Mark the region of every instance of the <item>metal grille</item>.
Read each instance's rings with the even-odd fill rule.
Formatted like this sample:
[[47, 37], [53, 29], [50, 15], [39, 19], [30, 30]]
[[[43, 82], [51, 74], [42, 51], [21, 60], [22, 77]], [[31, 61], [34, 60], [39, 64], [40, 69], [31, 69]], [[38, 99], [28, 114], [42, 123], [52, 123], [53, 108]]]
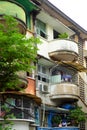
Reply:
[[81, 122], [80, 125], [80, 130], [85, 130], [85, 122]]
[[83, 101], [85, 101], [85, 89], [84, 85], [85, 85], [83, 80], [79, 75], [79, 86], [80, 92], [80, 96]]

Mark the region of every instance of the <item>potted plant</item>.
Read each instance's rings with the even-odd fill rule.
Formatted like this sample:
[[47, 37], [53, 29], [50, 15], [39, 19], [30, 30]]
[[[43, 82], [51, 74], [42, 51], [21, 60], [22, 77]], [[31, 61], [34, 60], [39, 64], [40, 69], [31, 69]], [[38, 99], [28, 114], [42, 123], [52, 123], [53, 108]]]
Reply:
[[64, 39], [68, 38], [68, 34], [66, 32], [61, 34], [60, 35], [59, 33], [58, 38], [63, 39]]
[[86, 118], [85, 114], [82, 110], [82, 107], [77, 107], [74, 109], [70, 110], [69, 116], [71, 121], [71, 125], [74, 126], [78, 126], [79, 123], [86, 120]]
[[58, 127], [62, 119], [60, 115], [54, 115], [51, 120], [52, 126], [54, 127]]

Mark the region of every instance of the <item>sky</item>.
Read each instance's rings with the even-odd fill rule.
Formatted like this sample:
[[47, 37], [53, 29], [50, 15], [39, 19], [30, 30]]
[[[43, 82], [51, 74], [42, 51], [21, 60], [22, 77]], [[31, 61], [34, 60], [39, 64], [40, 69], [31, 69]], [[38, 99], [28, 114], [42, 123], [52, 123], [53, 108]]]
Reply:
[[57, 9], [59, 9], [73, 20], [83, 28], [87, 31], [87, 0], [48, 0], [57, 7], [59, 8]]

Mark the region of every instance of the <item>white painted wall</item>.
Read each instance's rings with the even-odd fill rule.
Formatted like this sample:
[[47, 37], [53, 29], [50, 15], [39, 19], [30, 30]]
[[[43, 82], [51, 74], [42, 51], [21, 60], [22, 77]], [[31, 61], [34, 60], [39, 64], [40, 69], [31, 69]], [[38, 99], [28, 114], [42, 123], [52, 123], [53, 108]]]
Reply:
[[48, 44], [47, 40], [43, 39], [45, 38], [40, 38], [42, 43], [38, 45], [39, 51], [38, 49], [38, 54], [45, 57], [49, 59], [48, 52]]
[[45, 26], [47, 27], [47, 29], [48, 41], [54, 40], [53, 39], [53, 28], [49, 25]]
[[13, 129], [18, 130], [29, 130], [29, 122], [23, 121], [14, 121]]
[[13, 121], [14, 126], [13, 124], [13, 130], [35, 130], [36, 126], [31, 126], [29, 121], [25, 120], [17, 120]]
[[43, 56], [49, 59], [50, 59], [48, 55], [48, 41], [54, 40], [53, 39], [53, 28], [49, 25], [48, 24], [46, 25], [47, 37], [48, 35], [47, 39], [44, 38], [40, 36], [38, 36], [42, 42], [42, 44], [38, 45], [39, 51], [38, 49], [38, 54]]

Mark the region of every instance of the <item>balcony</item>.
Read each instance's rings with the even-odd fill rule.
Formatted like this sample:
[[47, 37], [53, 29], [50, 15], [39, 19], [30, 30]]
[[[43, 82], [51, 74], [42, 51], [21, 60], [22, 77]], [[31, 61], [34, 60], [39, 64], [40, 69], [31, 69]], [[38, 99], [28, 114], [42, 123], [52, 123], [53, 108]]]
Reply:
[[52, 76], [52, 82], [50, 86], [51, 86], [51, 90], [50, 97], [51, 99], [58, 102], [58, 105], [61, 105], [61, 103], [71, 102], [76, 101], [78, 101], [79, 91], [79, 89], [77, 85], [72, 81], [70, 81], [71, 79], [69, 77], [63, 80], [61, 80], [61, 76], [59, 75], [55, 75], [57, 76]]
[[[26, 25], [23, 21], [18, 18], [16, 18], [16, 19], [18, 23], [19, 32], [22, 34], [26, 34]], [[0, 23], [5, 25], [5, 21], [2, 15], [0, 17]]]
[[22, 89], [24, 89], [28, 86], [28, 82], [27, 78], [23, 77], [20, 76], [19, 79], [20, 82], [19, 87]]
[[17, 18], [18, 25], [20, 33], [22, 34], [26, 34], [26, 24], [22, 21]]
[[17, 72], [18, 78], [19, 78], [19, 82], [18, 86], [19, 90], [22, 89], [24, 89], [28, 87], [28, 82], [29, 82], [26, 75], [26, 72], [20, 71], [21, 72]]
[[[2, 93], [4, 94], [0, 94], [0, 98], [3, 100], [0, 100], [0, 119], [1, 121], [4, 115], [5, 117], [5, 113], [6, 114], [8, 115], [8, 117], [10, 113], [11, 114], [15, 115], [14, 116], [13, 119], [10, 115], [10, 117], [12, 120], [20, 121], [18, 120], [22, 121], [26, 121], [33, 122], [33, 123], [37, 121], [39, 124], [39, 119], [40, 118], [36, 119], [36, 115], [35, 113], [36, 111], [39, 116], [38, 104], [36, 100], [34, 99], [36, 98], [31, 96], [33, 95], [26, 96], [28, 95], [24, 95], [20, 93], [18, 94], [19, 93], [12, 94], [14, 93]], [[3, 105], [5, 105], [5, 109], [4, 110]], [[8, 114], [7, 114], [8, 113], [8, 111], [5, 110], [9, 110], [9, 111], [9, 114]]]
[[[11, 92], [15, 91], [19, 91], [23, 89], [23, 90], [28, 87], [28, 82], [29, 82], [27, 78], [27, 76], [25, 76], [26, 72], [18, 72], [16, 76], [15, 74], [13, 75], [9, 75], [9, 79], [10, 79], [9, 81], [7, 77], [8, 83], [9, 85], [7, 86], [3, 86], [6, 85], [7, 81], [6, 83], [5, 76], [6, 75], [1, 73], [0, 76], [2, 80], [0, 80], [1, 81], [0, 84], [0, 93], [5, 92], [9, 92], [13, 91]], [[11, 85], [9, 84], [13, 84]], [[6, 88], [5, 89], [5, 87], [6, 87]]]
[[50, 58], [55, 61], [74, 61], [78, 60], [78, 47], [77, 43], [71, 40], [67, 39], [55, 39], [57, 40], [50, 41], [48, 45], [48, 50], [49, 48], [48, 53]]

